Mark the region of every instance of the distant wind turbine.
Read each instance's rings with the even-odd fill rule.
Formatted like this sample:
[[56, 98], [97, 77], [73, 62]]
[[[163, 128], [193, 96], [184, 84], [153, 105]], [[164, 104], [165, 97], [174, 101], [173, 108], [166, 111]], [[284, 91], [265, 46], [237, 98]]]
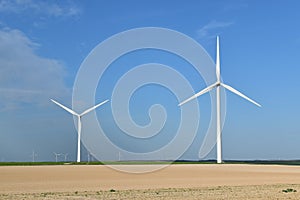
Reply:
[[35, 162], [35, 157], [37, 157], [37, 155], [33, 149], [31, 156], [32, 158], [32, 162]]
[[90, 161], [90, 152], [89, 151], [87, 152], [88, 164]]
[[77, 162], [80, 162], [80, 149], [81, 133], [81, 126], [82, 128], [81, 121], [81, 117], [86, 114], [90, 112], [100, 106], [109, 101], [110, 100], [106, 100], [86, 110], [80, 114], [79, 114], [67, 107], [63, 105], [52, 99], [50, 100], [65, 110], [74, 115], [78, 117], [78, 128], [77, 126], [78, 133], [78, 137], [77, 154]]
[[217, 82], [213, 84], [204, 89], [187, 99], [180, 103], [179, 106], [180, 106], [204, 94], [210, 91], [215, 88], [216, 88], [216, 92], [217, 120], [217, 163], [222, 163], [222, 151], [221, 144], [222, 146], [221, 137], [221, 111], [220, 104], [221, 100], [220, 95], [220, 86], [224, 87], [225, 88], [243, 98], [260, 107], [262, 106], [256, 102], [240, 92], [230, 86], [225, 84], [221, 82], [220, 69], [220, 64], [219, 43], [219, 37], [217, 36], [216, 65], [216, 74]]
[[64, 156], [64, 160], [66, 163], [67, 159], [68, 153], [63, 154]]
[[62, 156], [62, 154], [54, 152], [53, 152], [55, 156], [55, 161], [58, 162], [58, 158], [61, 154]]

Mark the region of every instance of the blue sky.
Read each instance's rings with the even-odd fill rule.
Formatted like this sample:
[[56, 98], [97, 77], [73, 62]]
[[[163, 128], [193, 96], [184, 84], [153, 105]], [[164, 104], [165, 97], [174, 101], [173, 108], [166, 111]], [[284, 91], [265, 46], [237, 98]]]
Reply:
[[[227, 91], [227, 110], [223, 133], [223, 159], [299, 159], [300, 129], [298, 125], [300, 106], [299, 84], [300, 64], [299, 58], [300, 52], [300, 4], [297, 0], [281, 1], [205, 1], [108, 1], [42, 1], [26, 0], [14, 1], [0, 0], [0, 7], [0, 139], [0, 161], [30, 161], [33, 149], [37, 154], [36, 160], [55, 160], [53, 152], [68, 153], [70, 160], [75, 160], [77, 134], [72, 117], [48, 100], [53, 98], [72, 108], [72, 92], [75, 79], [82, 62], [99, 43], [116, 34], [133, 28], [152, 27], [168, 28], [182, 33], [192, 38], [204, 47], [213, 60], [215, 59], [215, 38], [219, 34], [221, 49], [221, 72], [224, 82], [234, 87], [260, 103], [263, 107], [259, 108]], [[148, 110], [153, 104], [161, 103], [169, 114], [161, 136], [145, 142], [133, 139], [126, 140], [118, 134], [122, 133], [112, 119], [110, 103], [97, 110], [97, 115], [105, 129], [105, 133], [117, 144], [128, 151], [138, 147], [143, 151], [159, 147], [172, 138], [179, 121], [177, 101], [168, 89], [154, 85], [149, 85], [138, 90], [132, 97], [130, 108], [133, 120], [142, 125], [149, 123]], [[183, 60], [165, 52], [150, 50], [146, 50], [125, 55], [110, 66], [98, 87], [95, 102], [111, 97], [111, 91], [120, 77], [136, 65], [154, 62], [166, 64], [182, 73], [190, 83], [196, 92], [206, 87], [201, 76], [195, 74], [191, 66]], [[198, 98], [201, 119], [198, 134], [190, 147], [183, 155], [182, 159], [198, 159], [198, 154], [210, 116], [210, 101], [208, 95]], [[215, 158], [215, 148], [206, 158]], [[83, 159], [87, 153], [83, 148]]]

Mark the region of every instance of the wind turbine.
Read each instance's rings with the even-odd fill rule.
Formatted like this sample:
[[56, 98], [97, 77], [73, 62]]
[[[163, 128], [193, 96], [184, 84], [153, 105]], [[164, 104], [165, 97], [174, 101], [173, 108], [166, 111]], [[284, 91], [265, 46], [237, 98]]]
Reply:
[[64, 160], [66, 163], [67, 159], [68, 153], [63, 154], [64, 156]]
[[80, 149], [81, 133], [81, 117], [86, 114], [90, 112], [100, 106], [109, 101], [110, 100], [106, 100], [86, 110], [80, 114], [79, 114], [67, 107], [63, 105], [52, 99], [50, 100], [65, 110], [74, 115], [77, 116], [78, 120], [78, 128], [77, 126], [78, 133], [78, 137], [77, 154], [77, 162], [80, 162]]
[[87, 152], [88, 164], [90, 161], [90, 152], [88, 150]]
[[37, 155], [33, 149], [31, 156], [32, 158], [32, 162], [35, 162], [35, 157], [37, 157]]
[[225, 84], [221, 82], [220, 69], [220, 64], [219, 43], [219, 37], [217, 36], [216, 65], [216, 75], [217, 81], [213, 84], [204, 89], [187, 99], [180, 103], [178, 106], [180, 106], [204, 94], [210, 91], [215, 88], [216, 88], [216, 96], [217, 116], [217, 163], [222, 163], [222, 154], [221, 127], [221, 115], [220, 100], [221, 102], [220, 93], [220, 88], [221, 86], [225, 88], [239, 96], [243, 98], [260, 107], [262, 106], [256, 102], [240, 92], [230, 86]]
[[55, 156], [55, 161], [58, 162], [58, 157], [62, 155], [62, 154], [54, 152], [53, 152]]

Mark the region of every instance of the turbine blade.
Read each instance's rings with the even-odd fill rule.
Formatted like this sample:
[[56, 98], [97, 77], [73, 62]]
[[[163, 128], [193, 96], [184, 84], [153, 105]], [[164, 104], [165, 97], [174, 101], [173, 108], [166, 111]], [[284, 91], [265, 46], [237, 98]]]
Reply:
[[78, 114], [69, 108], [63, 105], [52, 99], [51, 100], [51, 101], [59, 106], [70, 113], [74, 115], [78, 116]]
[[221, 87], [222, 86], [227, 89], [236, 94], [240, 96], [254, 104], [260, 107], [262, 106], [256, 102], [240, 92], [230, 86], [223, 83], [221, 83]]
[[79, 115], [82, 116], [90, 112], [100, 106], [104, 104], [109, 101], [108, 99], [104, 101], [86, 110], [82, 113]]
[[217, 40], [216, 53], [216, 73], [217, 81], [220, 81], [220, 58], [219, 43], [219, 36], [217, 36]]
[[204, 93], [208, 92], [218, 85], [218, 83], [215, 83], [211, 85], [197, 93], [189, 98], [185, 100], [179, 104], [177, 105], [180, 106], [181, 106], [186, 103], [202, 95], [202, 94], [206, 94]]

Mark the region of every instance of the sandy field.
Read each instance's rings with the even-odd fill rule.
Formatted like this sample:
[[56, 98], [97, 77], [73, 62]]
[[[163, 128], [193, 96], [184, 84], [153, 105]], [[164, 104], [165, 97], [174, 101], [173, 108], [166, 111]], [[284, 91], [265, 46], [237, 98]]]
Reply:
[[[300, 166], [260, 165], [228, 164], [216, 165], [218, 164], [179, 164], [177, 165], [171, 165], [166, 168], [151, 173], [139, 174], [131, 174], [117, 171], [105, 166], [97, 165], [43, 166], [0, 166], [0, 199], [300, 199]], [[148, 166], [142, 165], [136, 167], [146, 167]]]

